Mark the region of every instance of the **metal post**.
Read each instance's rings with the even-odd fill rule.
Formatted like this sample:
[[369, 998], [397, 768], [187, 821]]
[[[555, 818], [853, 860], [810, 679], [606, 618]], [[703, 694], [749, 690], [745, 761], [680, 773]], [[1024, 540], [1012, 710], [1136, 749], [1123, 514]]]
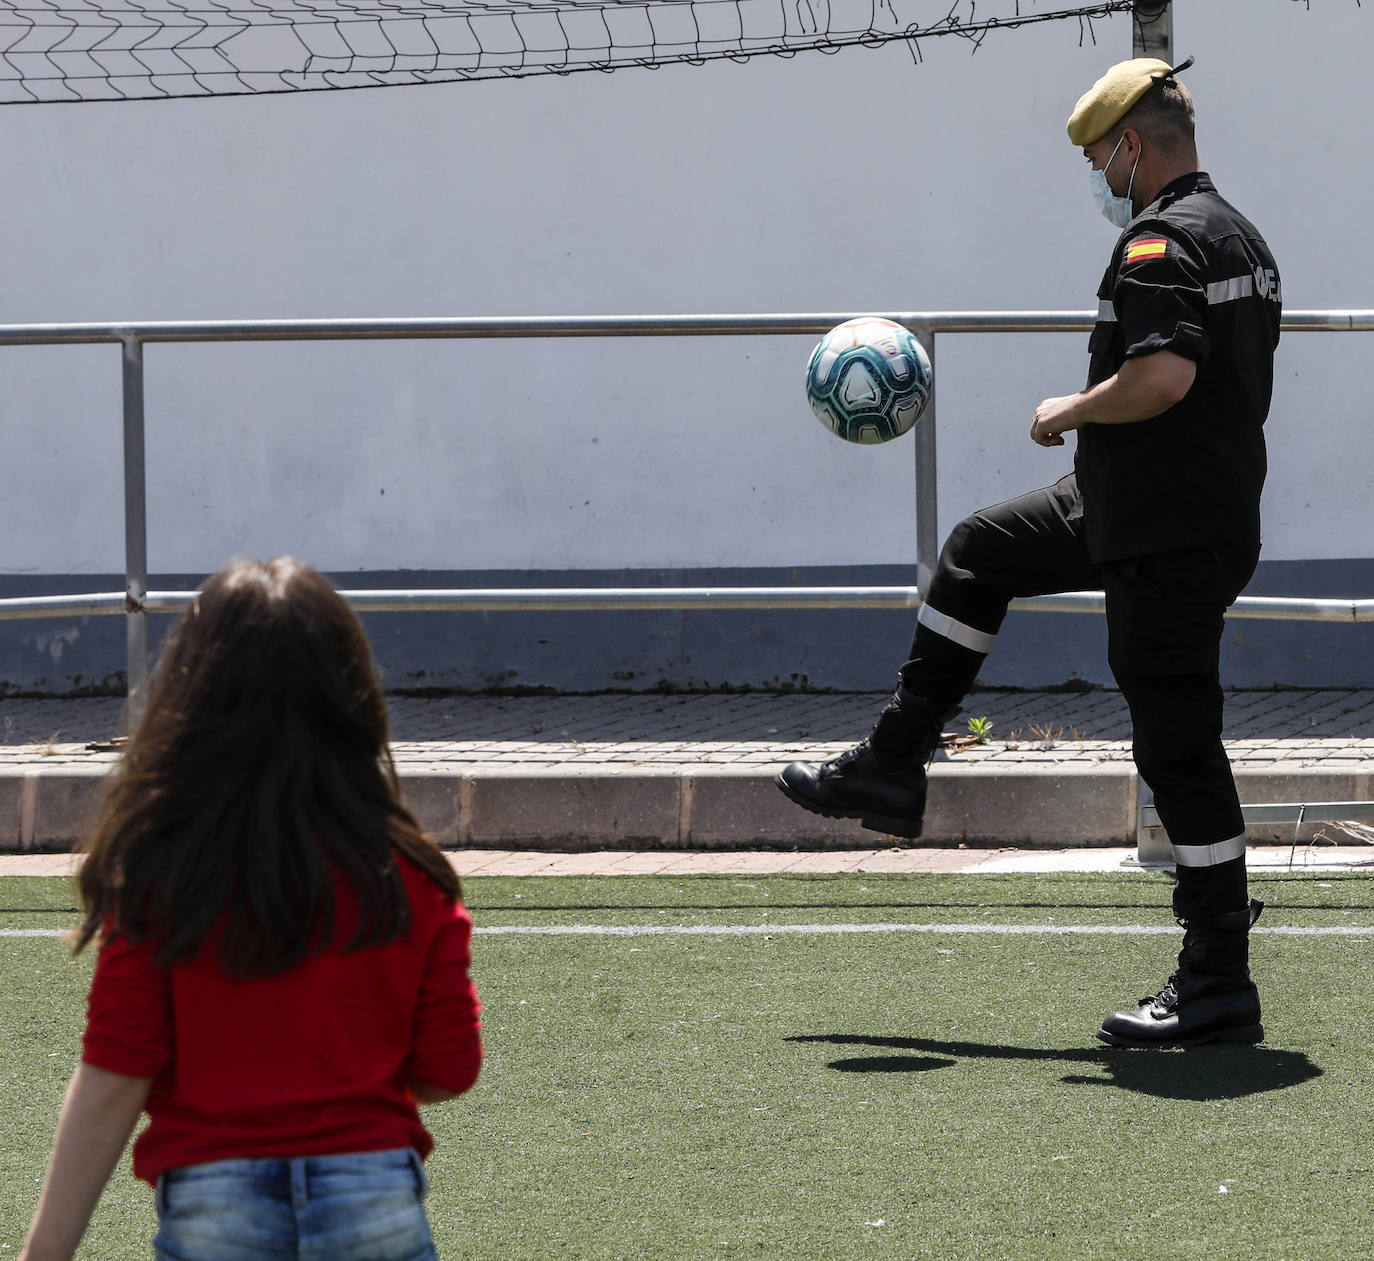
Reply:
[[1173, 29], [1171, 0], [1134, 0], [1132, 19], [1133, 43], [1133, 58], [1150, 57], [1160, 59], [1173, 66]]
[[127, 613], [126, 618], [126, 661], [129, 725], [133, 725], [144, 702], [143, 689], [148, 673], [148, 646], [147, 615], [141, 606], [147, 591], [147, 521], [143, 365], [143, 345], [135, 334], [125, 334], [122, 343], [125, 551]]
[[[1171, 0], [1134, 0], [1132, 18], [1132, 57], [1153, 57], [1173, 65], [1173, 17]], [[1145, 821], [1146, 808], [1153, 805], [1153, 793], [1142, 777], [1136, 775], [1137, 809], [1137, 862], [1143, 866], [1157, 866], [1170, 864], [1173, 858], [1172, 845], [1163, 826], [1156, 821], [1148, 827]]]
[[1137, 776], [1137, 847], [1136, 862], [1142, 866], [1171, 866], [1174, 861], [1173, 848], [1166, 831], [1153, 808], [1154, 802], [1153, 792], [1141, 777]]
[[[937, 388], [933, 374], [931, 390], [924, 412], [915, 429], [915, 480], [917, 543], [917, 585], [923, 599], [930, 586], [939, 556], [940, 542], [938, 531], [936, 400]], [[926, 322], [909, 325], [924, 350], [934, 371], [936, 355], [934, 326]]]
[[[1172, 65], [1172, 0], [1134, 0], [1132, 15], [1132, 57], [1153, 57]], [[1144, 806], [1153, 803], [1153, 793], [1142, 777], [1137, 774], [1137, 861], [1143, 865], [1158, 865], [1172, 861], [1172, 846], [1162, 826], [1147, 828], [1142, 821]]]
[[[1173, 17], [1171, 0], [1134, 0], [1132, 15], [1132, 57], [1154, 57], [1173, 66]], [[1143, 806], [1153, 802], [1153, 793], [1143, 779], [1137, 774], [1137, 861], [1143, 865], [1162, 865], [1172, 861], [1172, 846], [1162, 826], [1148, 828], [1141, 822]]]

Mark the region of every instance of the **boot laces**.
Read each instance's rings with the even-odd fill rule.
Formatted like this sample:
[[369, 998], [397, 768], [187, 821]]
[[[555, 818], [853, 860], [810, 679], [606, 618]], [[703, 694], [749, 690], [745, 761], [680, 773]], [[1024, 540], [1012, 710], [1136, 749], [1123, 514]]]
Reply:
[[822, 769], [829, 773], [839, 773], [854, 762], [869, 752], [870, 746], [870, 741], [866, 737], [855, 746], [845, 751], [824, 763]]
[[1144, 996], [1139, 1000], [1142, 1007], [1154, 1007], [1166, 1012], [1175, 1009], [1178, 1004], [1178, 997], [1177, 984], [1179, 980], [1179, 972], [1174, 972], [1164, 986], [1156, 994]]

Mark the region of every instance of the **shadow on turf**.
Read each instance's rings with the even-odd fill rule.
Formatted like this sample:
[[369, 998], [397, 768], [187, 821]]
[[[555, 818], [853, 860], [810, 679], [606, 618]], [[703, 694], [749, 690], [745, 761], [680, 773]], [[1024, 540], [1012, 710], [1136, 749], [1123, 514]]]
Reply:
[[788, 1042], [857, 1045], [926, 1054], [865, 1056], [833, 1060], [826, 1066], [838, 1072], [870, 1073], [919, 1072], [956, 1066], [961, 1060], [978, 1059], [1062, 1061], [1101, 1067], [1105, 1076], [1071, 1074], [1061, 1078], [1066, 1084], [1109, 1085], [1161, 1098], [1202, 1101], [1238, 1098], [1301, 1084], [1323, 1073], [1305, 1054], [1260, 1046], [1206, 1046], [1175, 1052], [1080, 1047], [1053, 1049], [875, 1035], [824, 1034], [792, 1036]]

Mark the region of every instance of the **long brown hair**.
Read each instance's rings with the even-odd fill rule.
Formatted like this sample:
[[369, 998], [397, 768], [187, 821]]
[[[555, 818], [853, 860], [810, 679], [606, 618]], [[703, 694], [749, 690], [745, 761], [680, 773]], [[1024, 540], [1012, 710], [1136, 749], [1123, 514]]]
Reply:
[[109, 781], [95, 825], [82, 847], [87, 854], [78, 881], [86, 915], [76, 941], [77, 952], [102, 930], [155, 941], [163, 966], [189, 960], [223, 917], [217, 962], [236, 976], [260, 976], [284, 971], [326, 944], [334, 929], [334, 868], [356, 889], [362, 913], [348, 949], [394, 940], [409, 931], [409, 905], [397, 854], [416, 864], [455, 901], [462, 897], [458, 878], [402, 802], [388, 743], [386, 706], [363, 628], [349, 606], [317, 571], [287, 556], [270, 561], [234, 560], [208, 580], [172, 634], [151, 681], [148, 705]]

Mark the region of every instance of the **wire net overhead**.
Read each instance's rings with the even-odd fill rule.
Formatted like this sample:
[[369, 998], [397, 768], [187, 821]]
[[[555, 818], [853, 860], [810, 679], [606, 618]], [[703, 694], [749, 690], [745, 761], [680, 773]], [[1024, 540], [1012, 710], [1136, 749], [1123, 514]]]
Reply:
[[994, 31], [1045, 22], [1067, 23], [1082, 42], [1095, 39], [1093, 22], [1132, 8], [1132, 0], [1069, 4], [1049, 0], [403, 0], [0, 0], [0, 104], [168, 98], [384, 86], [690, 63], [907, 42], [918, 62], [921, 40], [956, 35], [976, 45]]

